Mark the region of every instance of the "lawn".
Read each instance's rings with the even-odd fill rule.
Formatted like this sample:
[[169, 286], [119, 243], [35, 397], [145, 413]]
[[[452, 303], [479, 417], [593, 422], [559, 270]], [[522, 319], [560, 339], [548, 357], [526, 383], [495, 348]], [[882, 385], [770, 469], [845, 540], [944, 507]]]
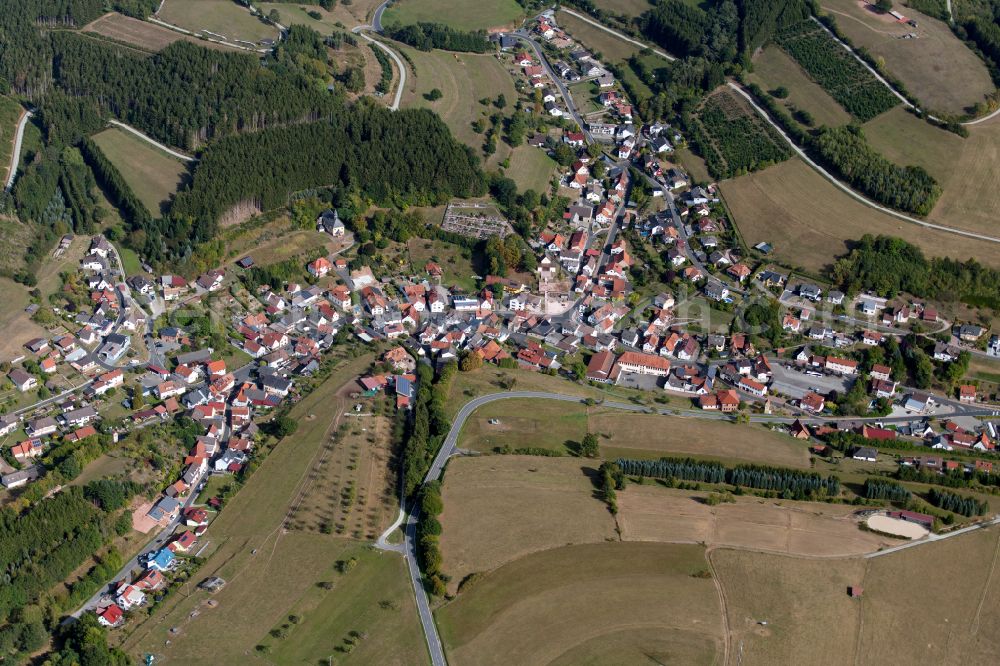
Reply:
[[524, 9], [514, 0], [494, 0], [484, 3], [479, 0], [395, 0], [382, 16], [382, 22], [386, 25], [400, 24], [405, 25], [421, 22], [430, 22], [443, 23], [457, 30], [468, 31], [500, 27], [511, 27], [517, 24], [524, 15]]
[[707, 568], [704, 548], [694, 545], [674, 545], [606, 543], [563, 547], [524, 557], [484, 576], [435, 613], [451, 663], [504, 664], [546, 664], [649, 663], [720, 664], [724, 641], [720, 603], [710, 576], [695, 575]]
[[[909, 7], [897, 6], [898, 10], [918, 24], [916, 28], [896, 21], [890, 16], [876, 14], [855, 0], [822, 0], [821, 7], [835, 19], [839, 27], [855, 46], [864, 48], [874, 57], [883, 61], [887, 70], [902, 81], [906, 88], [930, 110], [937, 113], [959, 114], [978, 102], [985, 102], [985, 97], [995, 89], [985, 64], [956, 37], [945, 23], [927, 16]], [[917, 38], [903, 39], [906, 34], [914, 34]]]
[[504, 172], [517, 183], [518, 189], [522, 192], [528, 189], [532, 189], [539, 193], [547, 192], [557, 163], [542, 149], [526, 145], [521, 145], [514, 149], [509, 157], [510, 165]]
[[132, 134], [118, 128], [110, 128], [92, 136], [93, 140], [109, 160], [118, 168], [126, 182], [144, 205], [155, 216], [160, 215], [163, 205], [168, 202], [181, 183], [186, 172], [185, 164]]
[[694, 153], [688, 148], [678, 148], [675, 153], [677, 159], [680, 163], [680, 166], [698, 183], [707, 183], [712, 180], [704, 160], [702, 157]]
[[145, 50], [160, 51], [176, 41], [188, 41], [204, 47], [221, 50], [230, 49], [228, 46], [187, 35], [153, 23], [111, 12], [102, 16], [83, 27], [82, 31], [107, 37], [115, 41], [134, 45]]
[[[993, 245], [949, 233], [920, 228], [869, 207], [851, 198], [796, 157], [764, 171], [726, 181], [721, 186], [722, 196], [749, 247], [765, 240], [774, 246], [773, 259], [789, 266], [816, 273], [848, 251], [847, 241], [858, 239], [866, 233], [892, 235], [906, 238], [932, 256], [948, 256], [963, 260], [972, 257], [989, 266], [1000, 267], [1000, 255]], [[1000, 187], [992, 192], [979, 180], [982, 196], [1000, 197]], [[996, 175], [1000, 179], [1000, 166], [996, 166]]]
[[[417, 616], [402, 561], [397, 555], [369, 553], [360, 542], [291, 528], [287, 519], [317, 481], [316, 466], [325, 454], [323, 445], [338, 424], [349, 402], [340, 389], [353, 390], [353, 380], [371, 361], [371, 355], [343, 362], [328, 380], [289, 412], [300, 425], [295, 435], [278, 443], [244, 487], [227, 503], [204, 539], [211, 542], [206, 562], [192, 582], [217, 574], [227, 580], [226, 588], [211, 597], [219, 608], [207, 607], [208, 595], [189, 586], [157, 608], [153, 618], [145, 622], [134, 620], [114, 639], [122, 641], [130, 655], [154, 652], [178, 663], [237, 663], [259, 644], [268, 644], [281, 663], [300, 663], [301, 656], [309, 656], [312, 662], [333, 652], [352, 629], [367, 635], [349, 657], [370, 664], [376, 654], [389, 655], [387, 663], [415, 663], [425, 661]], [[357, 556], [359, 564], [346, 575], [335, 573], [336, 560]], [[288, 639], [278, 639], [268, 633], [290, 623]], [[332, 591], [316, 587], [323, 581], [333, 582]], [[288, 615], [299, 615], [300, 625], [289, 622]]]
[[142, 272], [141, 261], [136, 252], [130, 248], [119, 246], [118, 251], [122, 261], [123, 267], [127, 276], [135, 275]]
[[[744, 663], [784, 663], [807, 664], [852, 663], [867, 664], [884, 663], [991, 664], [1000, 649], [1000, 635], [994, 629], [1000, 621], [1000, 590], [994, 565], [1000, 542], [1000, 530], [992, 528], [865, 561], [857, 559], [825, 559], [821, 561], [716, 549], [709, 556], [725, 594], [731, 645], [741, 645]], [[851, 600], [846, 591], [851, 584], [863, 587], [863, 598]]]
[[[439, 240], [431, 240], [420, 238], [411, 238], [406, 245], [412, 272], [424, 274], [424, 267], [430, 260], [438, 264], [443, 270], [442, 284], [449, 286], [455, 285], [467, 294], [475, 291], [476, 281], [473, 276], [476, 272], [473, 262], [472, 250]], [[428, 222], [440, 223], [440, 219], [434, 219], [428, 216]]]
[[[504, 95], [508, 103], [507, 114], [518, 96], [510, 73], [494, 56], [448, 52], [437, 50], [426, 52], [394, 45], [408, 57], [413, 66], [414, 76], [408, 77], [401, 103], [402, 107], [424, 107], [432, 109], [440, 115], [457, 139], [470, 146], [481, 156], [485, 136], [474, 131], [471, 123], [481, 118], [486, 122], [489, 115], [498, 110], [492, 105], [483, 105], [478, 101], [485, 98], [494, 99], [500, 94]], [[441, 91], [443, 97], [431, 102], [424, 96], [435, 88]]]
[[790, 110], [793, 108], [806, 111], [813, 116], [816, 125], [839, 126], [851, 122], [851, 116], [821, 87], [808, 77], [799, 65], [781, 49], [776, 46], [771, 45], [761, 51], [753, 63], [753, 71], [748, 76], [750, 81], [759, 85], [766, 91], [770, 91], [783, 85], [789, 92], [788, 98], [776, 101]]
[[17, 125], [23, 111], [23, 107], [11, 98], [0, 95], [0, 180], [0, 184], [5, 185], [7, 181], [16, 133]]
[[221, 37], [233, 42], [244, 41], [256, 43], [265, 38], [277, 39], [278, 33], [276, 28], [266, 23], [232, 0], [164, 0], [156, 16], [160, 20], [197, 33], [206, 32], [217, 38]]

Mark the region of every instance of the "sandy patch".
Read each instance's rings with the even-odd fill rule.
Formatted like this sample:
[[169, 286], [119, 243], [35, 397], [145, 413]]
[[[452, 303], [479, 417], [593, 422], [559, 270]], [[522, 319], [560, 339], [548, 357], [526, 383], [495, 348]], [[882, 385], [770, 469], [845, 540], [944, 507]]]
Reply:
[[872, 529], [900, 536], [911, 539], [919, 539], [929, 534], [927, 529], [915, 523], [879, 514], [870, 516], [865, 523]]

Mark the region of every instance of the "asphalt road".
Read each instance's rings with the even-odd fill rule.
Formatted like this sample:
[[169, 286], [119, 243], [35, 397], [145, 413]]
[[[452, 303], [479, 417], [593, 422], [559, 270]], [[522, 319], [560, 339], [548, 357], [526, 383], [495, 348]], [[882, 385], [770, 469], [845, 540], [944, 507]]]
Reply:
[[390, 3], [391, 0], [384, 0], [375, 10], [372, 19], [371, 26], [372, 30], [381, 34], [384, 30], [381, 22], [382, 16], [385, 10]]
[[564, 100], [567, 108], [573, 118], [577, 123], [584, 135], [587, 142], [591, 143], [595, 140], [587, 128], [587, 124], [583, 120], [568, 90], [560, 78], [555, 73], [541, 48], [527, 33], [521, 30], [510, 33], [516, 39], [526, 43], [530, 46], [540, 61], [547, 74], [558, 89]]
[[10, 162], [8, 176], [5, 185], [5, 189], [9, 191], [13, 185], [17, 173], [23, 141], [23, 136], [25, 128], [28, 122], [33, 115], [32, 111], [25, 111], [17, 125], [13, 149]]

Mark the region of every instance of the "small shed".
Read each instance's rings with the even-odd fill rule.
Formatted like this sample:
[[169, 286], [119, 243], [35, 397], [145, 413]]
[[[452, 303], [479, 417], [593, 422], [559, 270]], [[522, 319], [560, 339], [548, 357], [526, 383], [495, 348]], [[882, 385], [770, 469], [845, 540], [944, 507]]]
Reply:
[[255, 263], [253, 257], [248, 255], [238, 260], [237, 265], [242, 268], [247, 269], [251, 268]]
[[853, 585], [848, 587], [848, 593], [850, 597], [855, 598], [860, 598], [863, 594], [863, 589], [861, 586]]

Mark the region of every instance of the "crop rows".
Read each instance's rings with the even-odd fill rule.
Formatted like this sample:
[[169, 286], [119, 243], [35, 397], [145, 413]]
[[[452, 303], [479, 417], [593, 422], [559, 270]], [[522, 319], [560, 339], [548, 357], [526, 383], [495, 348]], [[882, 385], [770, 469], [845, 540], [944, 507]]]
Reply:
[[780, 46], [803, 67], [807, 74], [847, 111], [862, 123], [872, 119], [897, 105], [900, 101], [859, 62], [843, 48], [820, 26], [809, 19], [781, 31], [776, 39]]
[[716, 178], [728, 178], [758, 170], [787, 159], [791, 153], [789, 147], [772, 127], [728, 92], [722, 92], [709, 97], [698, 112], [694, 123], [692, 137], [706, 161], [710, 173]]

